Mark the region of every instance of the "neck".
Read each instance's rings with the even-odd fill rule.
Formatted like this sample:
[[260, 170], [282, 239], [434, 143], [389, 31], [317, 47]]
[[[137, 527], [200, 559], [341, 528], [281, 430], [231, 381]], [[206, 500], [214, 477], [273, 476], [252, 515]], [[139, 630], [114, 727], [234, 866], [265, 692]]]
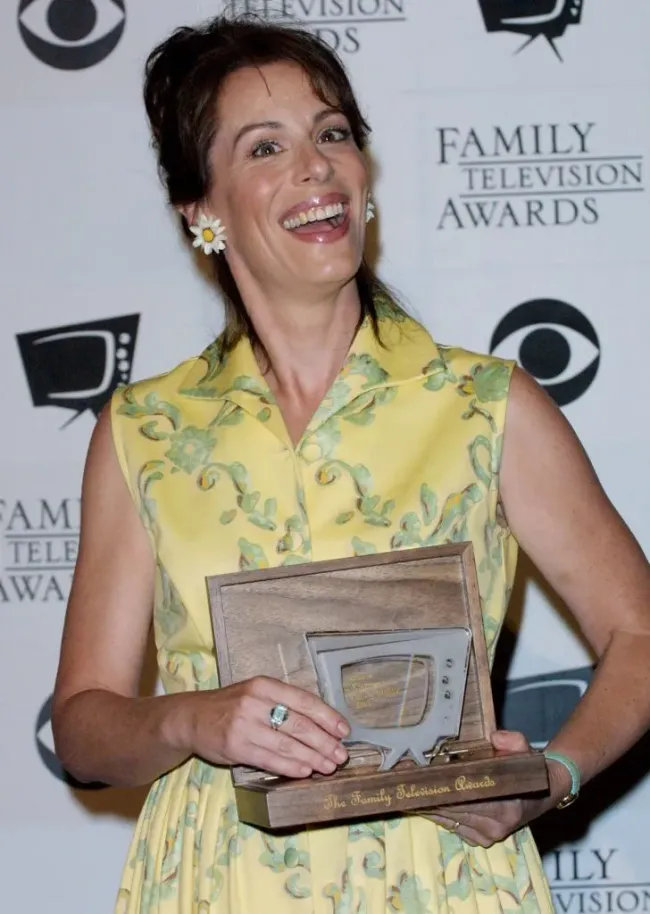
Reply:
[[268, 296], [247, 296], [245, 302], [247, 310], [268, 358], [257, 353], [261, 369], [270, 388], [276, 397], [297, 412], [304, 413], [309, 417], [331, 386], [345, 361], [359, 321], [361, 306], [356, 282], [352, 280], [342, 288], [330, 293], [312, 297], [310, 301], [278, 300]]

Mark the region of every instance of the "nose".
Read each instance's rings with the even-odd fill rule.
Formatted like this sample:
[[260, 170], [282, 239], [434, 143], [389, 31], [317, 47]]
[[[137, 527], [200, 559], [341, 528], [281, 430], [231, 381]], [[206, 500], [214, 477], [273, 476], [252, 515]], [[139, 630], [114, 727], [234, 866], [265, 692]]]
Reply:
[[299, 162], [299, 175], [301, 183], [322, 183], [332, 178], [334, 172], [334, 168], [332, 162], [319, 146], [312, 142], [304, 144], [300, 151]]

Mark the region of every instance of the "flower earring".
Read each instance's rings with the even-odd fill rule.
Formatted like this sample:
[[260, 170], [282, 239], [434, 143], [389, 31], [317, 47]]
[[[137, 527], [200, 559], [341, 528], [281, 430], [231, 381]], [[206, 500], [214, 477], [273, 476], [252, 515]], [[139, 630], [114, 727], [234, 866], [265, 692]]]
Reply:
[[226, 248], [226, 235], [225, 228], [221, 223], [220, 219], [208, 217], [200, 213], [197, 223], [190, 226], [190, 230], [195, 236], [193, 242], [193, 246], [197, 248], [202, 248], [204, 254], [218, 253]]
[[369, 223], [375, 216], [375, 206], [370, 196], [369, 196], [367, 201], [366, 214], [366, 223]]

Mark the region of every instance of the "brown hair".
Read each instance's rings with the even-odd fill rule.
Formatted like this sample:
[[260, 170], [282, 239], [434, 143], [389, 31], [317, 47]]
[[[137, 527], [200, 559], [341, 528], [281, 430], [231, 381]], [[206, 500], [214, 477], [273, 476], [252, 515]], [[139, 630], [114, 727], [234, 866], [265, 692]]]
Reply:
[[[211, 182], [209, 155], [216, 132], [217, 97], [226, 78], [240, 68], [284, 61], [295, 63], [305, 72], [316, 94], [324, 103], [338, 107], [348, 119], [355, 140], [360, 149], [365, 149], [370, 129], [360, 110], [344, 67], [332, 50], [320, 39], [303, 29], [246, 15], [233, 18], [220, 14], [197, 28], [181, 27], [150, 53], [145, 68], [144, 98], [158, 160], [159, 173], [167, 191], [169, 202], [174, 206], [191, 204], [206, 198]], [[230, 350], [244, 334], [255, 344], [260, 344], [225, 257], [213, 257], [215, 272], [225, 302], [226, 320], [223, 343]], [[367, 317], [378, 334], [378, 319], [374, 299], [377, 294], [391, 295], [363, 259], [356, 276], [361, 303], [360, 322]]]

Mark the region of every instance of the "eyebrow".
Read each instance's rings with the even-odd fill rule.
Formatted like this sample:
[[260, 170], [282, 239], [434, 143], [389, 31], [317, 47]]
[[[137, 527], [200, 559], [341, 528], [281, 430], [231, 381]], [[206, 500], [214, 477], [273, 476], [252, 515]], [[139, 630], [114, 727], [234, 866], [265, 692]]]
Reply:
[[[233, 142], [233, 148], [236, 147], [240, 140], [248, 133], [261, 129], [266, 129], [277, 130], [282, 128], [284, 125], [276, 121], [263, 121], [244, 125], [237, 133]], [[329, 107], [320, 110], [314, 117], [313, 124], [316, 125], [331, 116], [342, 113], [341, 109], [334, 107]]]

